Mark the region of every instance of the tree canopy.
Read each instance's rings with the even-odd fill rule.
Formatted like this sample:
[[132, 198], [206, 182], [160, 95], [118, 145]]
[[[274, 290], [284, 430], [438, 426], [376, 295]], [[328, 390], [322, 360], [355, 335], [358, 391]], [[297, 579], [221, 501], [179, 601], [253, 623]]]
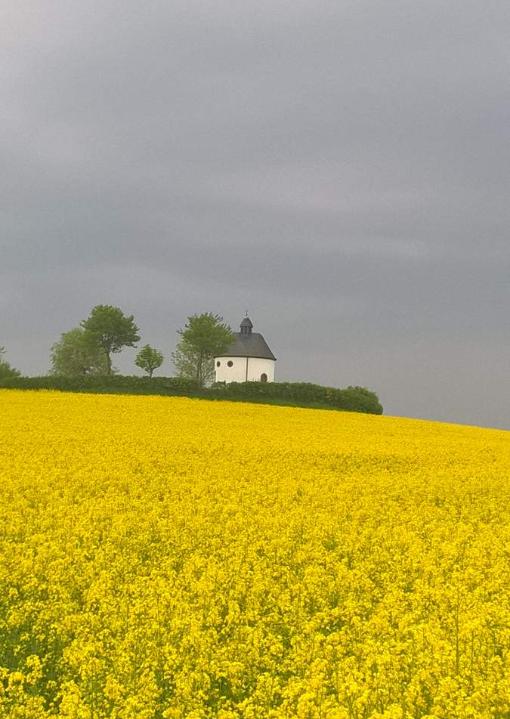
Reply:
[[208, 312], [189, 316], [185, 327], [178, 332], [180, 340], [172, 357], [173, 362], [180, 376], [194, 379], [202, 386], [210, 382], [214, 376], [214, 369], [213, 358], [225, 351], [232, 342], [234, 338], [232, 331], [219, 315]]
[[154, 371], [162, 365], [164, 358], [163, 353], [147, 344], [138, 352], [135, 360], [135, 364], [146, 372], [152, 378]]
[[18, 377], [21, 373], [16, 369], [11, 366], [3, 357], [5, 353], [5, 348], [0, 346], [0, 379], [7, 379], [13, 377]]
[[106, 362], [106, 374], [112, 374], [112, 367], [111, 354], [120, 352], [125, 347], [134, 347], [140, 339], [139, 331], [134, 321], [133, 315], [126, 316], [120, 308], [108, 305], [97, 305], [92, 310], [88, 318], [81, 322], [81, 327], [93, 336], [98, 344], [103, 350]]
[[60, 340], [51, 347], [51, 373], [56, 375], [67, 376], [104, 375], [108, 374], [108, 370], [106, 358], [104, 351], [98, 342], [95, 336], [80, 326], [62, 334]]

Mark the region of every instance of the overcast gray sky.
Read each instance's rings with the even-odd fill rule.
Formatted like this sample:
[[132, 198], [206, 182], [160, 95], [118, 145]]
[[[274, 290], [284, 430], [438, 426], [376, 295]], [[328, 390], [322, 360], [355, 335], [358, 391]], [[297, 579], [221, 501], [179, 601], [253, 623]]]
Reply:
[[[376, 389], [388, 413], [510, 428], [509, 316], [510, 294], [510, 3], [506, 0], [295, 0], [217, 1], [3, 0], [0, 5], [0, 210], [0, 345], [6, 345], [10, 362], [27, 374], [47, 372], [50, 345], [99, 303], [115, 304], [134, 314], [145, 341], [170, 354], [187, 315], [208, 310], [221, 314], [236, 328], [246, 309], [278, 358], [277, 375], [280, 380], [305, 380], [338, 386], [360, 384]], [[114, 362], [124, 372], [135, 372], [131, 349]], [[174, 372], [168, 360], [163, 373]]]

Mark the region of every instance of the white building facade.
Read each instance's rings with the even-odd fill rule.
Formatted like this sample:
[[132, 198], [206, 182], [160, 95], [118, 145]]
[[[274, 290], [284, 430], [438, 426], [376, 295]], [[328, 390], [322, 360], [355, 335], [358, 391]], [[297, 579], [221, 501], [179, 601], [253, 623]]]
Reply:
[[226, 350], [224, 355], [217, 356], [214, 360], [215, 366], [215, 382], [245, 382], [249, 381], [266, 382], [273, 382], [275, 377], [275, 367], [276, 359], [266, 342], [261, 334], [252, 332], [253, 324], [247, 316], [241, 323], [240, 332], [234, 334], [235, 339], [230, 347]]

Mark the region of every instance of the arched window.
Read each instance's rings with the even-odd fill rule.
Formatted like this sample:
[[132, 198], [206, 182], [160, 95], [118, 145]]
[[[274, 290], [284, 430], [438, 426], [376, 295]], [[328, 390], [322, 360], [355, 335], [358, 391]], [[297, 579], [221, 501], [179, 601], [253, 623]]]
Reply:
[[216, 362], [216, 366], [219, 367], [220, 367], [221, 363], [219, 360]]
[[267, 374], [266, 373], [262, 373], [260, 379], [261, 382], [267, 382], [268, 380]]

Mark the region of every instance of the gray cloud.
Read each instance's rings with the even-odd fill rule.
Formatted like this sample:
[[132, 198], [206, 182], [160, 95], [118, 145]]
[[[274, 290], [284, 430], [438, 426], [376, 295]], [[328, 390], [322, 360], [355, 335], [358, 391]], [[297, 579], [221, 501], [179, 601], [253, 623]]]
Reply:
[[[389, 413], [510, 427], [508, 357], [510, 182], [509, 6], [504, 0], [410, 3], [402, 1], [264, 2], [235, 4], [223, 2], [71, 2], [64, 3], [18, 2], [4, 8], [0, 32], [1, 139], [0, 342], [8, 347], [10, 360], [26, 372], [46, 372], [49, 348], [61, 332], [77, 324], [97, 302], [113, 302], [135, 314], [145, 339], [170, 353], [186, 314], [212, 309], [236, 324], [246, 307], [278, 356], [278, 377], [338, 384], [362, 383], [377, 389]], [[132, 353], [126, 352], [117, 362], [124, 371], [133, 371]]]

